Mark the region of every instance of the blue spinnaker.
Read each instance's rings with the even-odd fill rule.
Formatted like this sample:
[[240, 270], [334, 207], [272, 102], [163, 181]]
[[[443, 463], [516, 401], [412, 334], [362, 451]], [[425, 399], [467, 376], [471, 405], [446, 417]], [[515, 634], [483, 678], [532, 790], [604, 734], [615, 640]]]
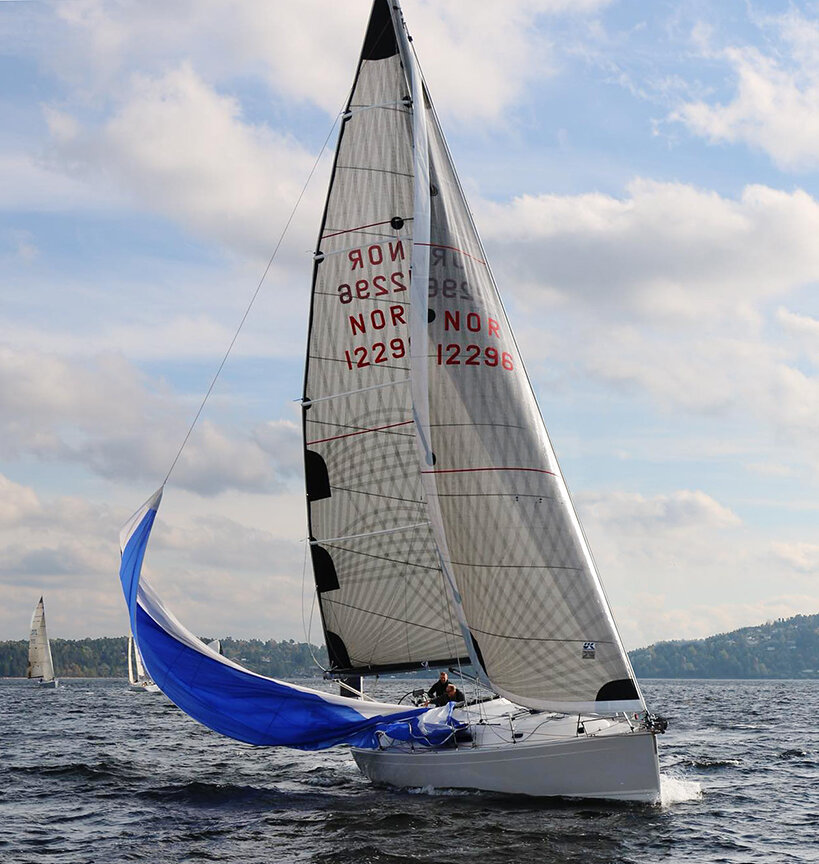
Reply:
[[176, 705], [202, 724], [222, 734], [250, 744], [316, 750], [343, 743], [366, 748], [378, 747], [381, 736], [432, 746], [443, 744], [461, 724], [453, 719], [451, 707], [431, 710], [355, 700], [306, 688], [258, 675], [223, 657], [185, 629], [141, 575], [142, 561], [162, 494], [162, 488], [134, 516], [122, 531], [120, 577], [129, 612], [132, 632], [150, 676]]

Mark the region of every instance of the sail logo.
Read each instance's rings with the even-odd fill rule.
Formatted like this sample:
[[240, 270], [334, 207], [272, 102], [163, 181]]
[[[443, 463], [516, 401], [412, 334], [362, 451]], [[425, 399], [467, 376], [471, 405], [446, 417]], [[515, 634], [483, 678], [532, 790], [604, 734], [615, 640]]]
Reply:
[[584, 642], [582, 650], [582, 659], [595, 659], [595, 642]]

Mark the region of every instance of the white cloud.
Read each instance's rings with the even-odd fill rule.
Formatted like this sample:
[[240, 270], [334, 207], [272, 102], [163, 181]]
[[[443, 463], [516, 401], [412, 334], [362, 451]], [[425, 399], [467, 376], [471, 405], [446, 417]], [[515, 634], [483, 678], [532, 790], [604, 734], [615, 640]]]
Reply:
[[[141, 374], [118, 354], [101, 355], [88, 361], [71, 361], [45, 354], [1, 348], [0, 353], [0, 455], [8, 460], [30, 455], [42, 460], [79, 464], [102, 477], [115, 481], [158, 483], [168, 469], [187, 429], [187, 408], [177, 395]], [[219, 426], [212, 421], [202, 419], [182, 453], [173, 475], [176, 484], [209, 496], [230, 487], [260, 492], [275, 489], [293, 472], [292, 460], [299, 434], [295, 424], [263, 424], [242, 434]]]
[[[136, 76], [112, 117], [100, 128], [77, 126], [73, 135], [55, 137], [51, 150], [52, 164], [60, 164], [66, 173], [82, 176], [96, 184], [105, 178], [114, 188], [130, 196], [142, 207], [159, 211], [201, 237], [216, 239], [222, 245], [262, 258], [268, 257], [313, 165], [314, 157], [293, 140], [243, 120], [238, 100], [218, 93], [201, 79], [188, 63], [157, 77]], [[301, 246], [313, 243], [304, 237]]]
[[798, 543], [789, 543], [775, 542], [772, 546], [774, 556], [791, 567], [799, 573], [814, 576], [819, 576], [819, 545], [804, 542]]
[[767, 54], [755, 46], [731, 46], [720, 53], [736, 75], [736, 94], [727, 103], [715, 103], [699, 100], [682, 104], [670, 118], [682, 122], [694, 133], [715, 142], [743, 143], [767, 153], [780, 168], [787, 170], [808, 170], [819, 165], [819, 64], [815, 61], [819, 54], [819, 25], [793, 13], [769, 23], [780, 30], [782, 47]]
[[[811, 543], [770, 542], [751, 525], [744, 524], [735, 512], [702, 491], [681, 490], [649, 497], [634, 493], [587, 493], [576, 496], [576, 503], [591, 544], [618, 624], [629, 649], [665, 639], [696, 638], [760, 623], [768, 619], [819, 611], [819, 594], [814, 583], [819, 561], [819, 547]], [[782, 595], [775, 587], [782, 584], [790, 585], [792, 594]]]
[[[131, 2], [115, 4], [82, 0], [62, 3], [56, 10], [65, 25], [67, 41], [52, 61], [65, 74], [76, 74], [85, 67], [84, 87], [110, 90], [129, 68], [162, 68], [172, 58], [187, 56], [209, 81], [252, 73], [264, 75], [272, 88], [295, 101], [309, 101], [332, 114], [340, 110], [352, 79], [371, 3], [328, 4], [319, 0], [303, 0], [296, 7], [255, 0], [190, 0], [157, 6], [147, 15], [142, 4]], [[608, 5], [611, 0], [525, 0], [503, 5], [487, 0], [457, 0], [444, 4], [423, 0], [408, 0], [404, 12], [437, 100], [447, 113], [469, 123], [501, 122], [504, 111], [517, 100], [525, 86], [548, 72], [552, 50], [537, 24], [541, 18], [556, 15], [589, 16]]]
[[573, 300], [605, 305], [607, 314], [617, 309], [648, 321], [698, 325], [717, 314], [733, 317], [740, 308], [792, 290], [795, 286], [819, 280], [819, 250], [813, 241], [819, 228], [819, 202], [800, 189], [790, 193], [759, 185], [747, 186], [738, 201], [685, 184], [636, 179], [629, 184], [624, 199], [602, 194], [521, 196], [506, 204], [477, 202], [478, 221], [487, 239], [496, 240], [501, 264], [527, 286], [545, 286]]
[[730, 510], [700, 490], [680, 490], [670, 495], [658, 495], [650, 499], [637, 493], [584, 494], [580, 499], [584, 511], [596, 522], [608, 526], [609, 530], [621, 533], [654, 535], [659, 531], [686, 531], [691, 529], [736, 527], [741, 524], [741, 520]]
[[[304, 571], [305, 549], [291, 518], [304, 496], [228, 496], [208, 503], [208, 515], [197, 514], [196, 498], [181, 491], [177, 485], [162, 507], [146, 559], [146, 572], [181, 618], [197, 632], [225, 635], [302, 638], [301, 603], [303, 571], [307, 580], [306, 595], [308, 604], [312, 590], [312, 574]], [[117, 574], [119, 564], [118, 531], [128, 511], [74, 496], [40, 497], [33, 490], [0, 474], [0, 583], [4, 602], [0, 606], [0, 631], [8, 638], [25, 638], [31, 613], [39, 594], [44, 592], [51, 637], [78, 638], [93, 635], [114, 635], [127, 632], [127, 617]], [[238, 522], [225, 512], [251, 512], [254, 517]], [[254, 519], [270, 528], [253, 527]], [[313, 632], [314, 641], [321, 641], [320, 632]]]
[[[664, 409], [741, 419], [801, 443], [803, 456], [819, 466], [819, 377], [802, 367], [800, 360], [813, 318], [800, 312], [779, 313], [774, 320], [792, 331], [798, 324], [803, 334], [802, 344], [781, 337], [766, 306], [775, 298], [790, 298], [803, 286], [819, 282], [819, 202], [802, 190], [786, 193], [764, 186], [748, 186], [737, 201], [683, 184], [635, 180], [622, 200], [603, 194], [522, 196], [506, 204], [479, 202], [478, 221], [490, 243], [501, 288], [514, 298], [522, 325], [518, 331], [529, 365], [554, 370], [556, 362], [583, 376], [643, 396]], [[549, 320], [548, 337], [528, 322]]]

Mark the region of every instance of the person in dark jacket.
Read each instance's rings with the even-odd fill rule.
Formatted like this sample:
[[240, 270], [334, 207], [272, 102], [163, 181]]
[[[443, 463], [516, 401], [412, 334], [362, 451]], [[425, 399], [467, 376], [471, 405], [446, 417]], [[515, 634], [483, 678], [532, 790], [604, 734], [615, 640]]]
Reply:
[[465, 694], [453, 684], [449, 683], [446, 688], [446, 701], [442, 704], [447, 704], [447, 702], [461, 703], [465, 702]]
[[439, 700], [443, 700], [439, 704], [445, 704], [449, 700], [446, 698], [446, 690], [448, 683], [448, 676], [447, 672], [441, 672], [439, 676], [439, 680], [432, 685], [427, 692], [429, 699], [438, 706]]

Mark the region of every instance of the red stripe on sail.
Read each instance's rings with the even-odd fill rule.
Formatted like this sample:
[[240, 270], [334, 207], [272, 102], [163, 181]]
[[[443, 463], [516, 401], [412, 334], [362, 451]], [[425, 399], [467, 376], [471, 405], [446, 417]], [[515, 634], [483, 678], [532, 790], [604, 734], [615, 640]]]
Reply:
[[487, 265], [485, 261], [457, 247], [434, 243], [428, 243], [418, 242], [414, 245], [446, 249], [458, 252], [484, 265]]
[[454, 469], [442, 469], [422, 470], [421, 473], [426, 474], [463, 473], [493, 471], [518, 471], [540, 473], [556, 476], [554, 472], [548, 470], [515, 466], [504, 466], [502, 467], [487, 467]]

